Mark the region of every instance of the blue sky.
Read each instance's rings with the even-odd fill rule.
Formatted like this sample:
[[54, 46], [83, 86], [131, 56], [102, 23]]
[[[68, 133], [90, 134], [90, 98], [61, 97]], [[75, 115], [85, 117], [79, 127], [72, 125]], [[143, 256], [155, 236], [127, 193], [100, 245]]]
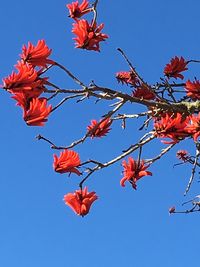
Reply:
[[[45, 127], [27, 127], [21, 117], [21, 111], [7, 93], [1, 92], [0, 98], [1, 104], [0, 116], [1, 124], [0, 138], [1, 144], [0, 215], [0, 266], [7, 267], [13, 266], [20, 267], [67, 267], [102, 267], [106, 266], [147, 267], [193, 266], [198, 264], [199, 222], [199, 214], [168, 216], [168, 208], [173, 204], [178, 205], [185, 201], [183, 195], [191, 170], [185, 166], [173, 167], [177, 161], [175, 156], [176, 148], [160, 161], [151, 166], [153, 176], [145, 177], [139, 182], [137, 191], [132, 190], [128, 185], [124, 188], [119, 185], [122, 169], [120, 163], [96, 174], [88, 181], [88, 187], [98, 193], [99, 200], [95, 202], [89, 215], [83, 218], [76, 216], [62, 201], [63, 195], [76, 189], [79, 178], [56, 174], [52, 169], [53, 153], [47, 143], [36, 141], [35, 136], [40, 133], [48, 137], [58, 145], [67, 145], [84, 134], [86, 127], [91, 119], [99, 119], [104, 111], [108, 111], [108, 105], [101, 103], [95, 105], [93, 100], [79, 104], [70, 101], [51, 116]], [[0, 72], [2, 78], [10, 74], [21, 50], [22, 45], [30, 41], [34, 43], [43, 38], [53, 50], [52, 58], [64, 65], [86, 83], [93, 80], [98, 84], [129, 92], [128, 88], [116, 84], [115, 73], [121, 70], [129, 70], [116, 48], [121, 47], [125, 51], [134, 65], [144, 78], [150, 83], [156, 83], [162, 75], [163, 68], [173, 55], [182, 56], [187, 59], [200, 59], [200, 38], [199, 29], [200, 19], [199, 14], [200, 2], [196, 0], [189, 2], [185, 0], [168, 1], [148, 0], [134, 1], [99, 1], [99, 14], [98, 21], [106, 23], [104, 30], [110, 37], [101, 47], [101, 53], [74, 49], [71, 31], [71, 20], [67, 18], [68, 13], [66, 7], [67, 1], [2, 1], [0, 21], [1, 27]], [[137, 141], [139, 122], [128, 121], [126, 131], [122, 131], [119, 123], [113, 124], [113, 131], [104, 139], [89, 141], [75, 149], [84, 160], [95, 156], [99, 160], [106, 161], [117, 155], [125, 148]], [[49, 74], [54, 82], [65, 88], [76, 88], [75, 84], [61, 72], [57, 70]], [[145, 157], [150, 157], [164, 146], [157, 141], [154, 146], [147, 146], [144, 152]], [[200, 76], [199, 67], [193, 65], [188, 74], [191, 78]], [[188, 197], [199, 194], [199, 186], [196, 180]], [[178, 145], [178, 149], [185, 148], [194, 153], [192, 142]], [[132, 104], [127, 107], [128, 112], [136, 112], [142, 108]]]

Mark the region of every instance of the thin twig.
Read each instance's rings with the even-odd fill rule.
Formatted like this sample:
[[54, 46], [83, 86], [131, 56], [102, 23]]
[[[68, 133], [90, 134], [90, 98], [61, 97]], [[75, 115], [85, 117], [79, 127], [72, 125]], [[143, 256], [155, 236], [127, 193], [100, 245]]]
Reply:
[[76, 94], [68, 96], [61, 100], [51, 111], [51, 114], [53, 112], [58, 108], [65, 102], [70, 99], [76, 98], [81, 96], [85, 94], [82, 93], [80, 94]]
[[170, 145], [164, 149], [162, 149], [160, 154], [153, 158], [145, 161], [147, 163], [151, 164], [158, 160], [165, 154], [171, 150], [176, 144], [172, 144]]
[[87, 88], [86, 87], [83, 82], [82, 82], [76, 77], [66, 68], [62, 65], [56, 62], [55, 63], [54, 65], [57, 66], [66, 72], [68, 75], [69, 76], [79, 85], [83, 88]]
[[94, 17], [93, 18], [91, 27], [94, 27], [95, 23], [96, 25], [97, 15], [97, 10], [98, 0], [96, 0], [92, 6], [93, 6], [92, 11], [93, 9]]
[[56, 145], [48, 139], [39, 134], [39, 135], [36, 136], [36, 139], [41, 140], [43, 140], [50, 144], [50, 145], [54, 147]]
[[196, 156], [194, 160], [193, 168], [192, 169], [190, 178], [184, 194], [184, 196], [187, 194], [190, 189], [191, 186], [194, 179], [194, 177], [198, 161], [200, 155], [199, 144], [197, 144], [196, 147], [197, 147], [196, 150]]
[[[128, 64], [131, 70], [135, 76], [139, 78], [140, 82], [143, 84], [147, 84], [143, 79], [136, 71], [132, 64], [124, 52], [121, 48], [117, 48], [117, 49], [122, 55]], [[148, 87], [149, 89], [149, 86]]]
[[[40, 135], [39, 136], [38, 140], [42, 140], [46, 141], [52, 145], [51, 148], [54, 149], [60, 150], [64, 149], [68, 149], [73, 147], [79, 144], [84, 142], [91, 134], [93, 132], [98, 128], [100, 124], [108, 118], [110, 117], [116, 112], [127, 102], [124, 101], [120, 101], [117, 106], [112, 110], [108, 112], [108, 113], [104, 115], [102, 120], [100, 121], [90, 130], [81, 138], [73, 142], [68, 146], [57, 146], [54, 144], [48, 139]], [[64, 101], [66, 101], [64, 98], [53, 110], [62, 104], [63, 104]], [[74, 97], [76, 96], [75, 94]]]

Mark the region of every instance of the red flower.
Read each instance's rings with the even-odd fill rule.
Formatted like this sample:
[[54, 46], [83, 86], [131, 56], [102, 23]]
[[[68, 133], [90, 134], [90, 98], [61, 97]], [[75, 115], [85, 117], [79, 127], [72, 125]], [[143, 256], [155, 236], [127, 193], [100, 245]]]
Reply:
[[[46, 121], [49, 114], [51, 111], [52, 107], [50, 104], [47, 108], [47, 99], [45, 98], [34, 98], [30, 100], [29, 107], [28, 109], [24, 109], [24, 119], [28, 126], [43, 126]], [[23, 106], [23, 102], [22, 105], [19, 101], [19, 105]]]
[[189, 156], [188, 151], [184, 150], [179, 150], [178, 152], [177, 150], [176, 157], [184, 162], [186, 162], [189, 158]]
[[136, 76], [132, 71], [123, 71], [116, 73], [116, 78], [119, 83], [121, 82], [123, 85], [124, 83], [128, 85], [129, 84], [135, 87], [140, 85], [139, 79]]
[[88, 213], [93, 202], [98, 199], [98, 198], [95, 192], [88, 192], [88, 190], [86, 186], [83, 190], [77, 190], [73, 193], [69, 193], [64, 196], [64, 200], [65, 204], [69, 206], [77, 215], [84, 216]]
[[188, 68], [186, 67], [188, 63], [183, 57], [178, 58], [176, 55], [175, 58], [172, 58], [169, 64], [166, 65], [164, 69], [164, 74], [169, 78], [173, 77], [177, 79], [178, 78], [184, 79], [183, 78], [185, 77], [179, 72], [182, 72], [186, 70], [188, 70]]
[[18, 64], [15, 66], [18, 71], [18, 73], [14, 72], [12, 72], [12, 74], [7, 77], [3, 79], [3, 88], [7, 90], [12, 93], [19, 92], [21, 92], [33, 90], [37, 90], [44, 91], [45, 88], [44, 85], [46, 82], [47, 78], [39, 78], [37, 71], [29, 64], [26, 63], [22, 61], [18, 61]]
[[105, 41], [106, 38], [108, 38], [108, 35], [101, 33], [102, 28], [103, 30], [104, 25], [103, 23], [98, 26], [96, 26], [96, 23], [89, 24], [88, 21], [84, 20], [80, 20], [73, 24], [73, 28], [72, 31], [77, 37], [73, 39], [76, 41], [76, 48], [80, 48], [90, 50], [98, 51], [100, 52], [99, 44], [101, 41]]
[[189, 79], [186, 83], [185, 88], [187, 93], [188, 94], [186, 95], [194, 100], [199, 100], [200, 98], [200, 81], [198, 80], [193, 81], [195, 82], [191, 82]]
[[152, 100], [155, 99], [156, 96], [155, 96], [154, 92], [150, 90], [147, 86], [143, 85], [140, 87], [139, 87], [133, 91], [133, 92], [132, 96], [135, 97], [148, 100]]
[[77, 175], [81, 175], [80, 171], [75, 167], [78, 167], [81, 163], [80, 158], [77, 152], [70, 150], [63, 150], [65, 151], [61, 152], [59, 158], [58, 156], [54, 154], [54, 158], [53, 167], [56, 172], [61, 173], [65, 173], [67, 172], [72, 173], [76, 173]]
[[22, 48], [22, 50], [21, 59], [30, 64], [34, 67], [36, 66], [47, 67], [47, 64], [54, 64], [54, 61], [53, 61], [49, 59], [48, 58], [53, 50], [49, 49], [45, 42], [45, 40], [39, 40], [36, 46], [34, 46], [30, 41], [27, 48], [25, 44]]
[[187, 132], [193, 136], [194, 141], [198, 141], [197, 140], [200, 135], [200, 112], [196, 115], [191, 115], [190, 118], [191, 119], [190, 124], [189, 123], [187, 129], [186, 127]]
[[[111, 118], [106, 118], [108, 119], [98, 122], [96, 120], [92, 120], [90, 125], [88, 127], [87, 125], [87, 130], [90, 131], [89, 136], [91, 136], [91, 138], [98, 137], [106, 136], [106, 135], [111, 129], [109, 128], [112, 123], [113, 122], [109, 119]], [[91, 130], [94, 129], [94, 131]]]
[[120, 182], [121, 186], [125, 187], [125, 182], [128, 181], [131, 183], [133, 188], [136, 189], [137, 187], [136, 182], [144, 176], [151, 175], [152, 175], [152, 173], [145, 170], [150, 166], [148, 165], [145, 166], [145, 164], [144, 160], [137, 162], [139, 161], [136, 161], [131, 157], [128, 158], [128, 163], [124, 160], [122, 163], [122, 164], [124, 168], [123, 174], [124, 172], [124, 177], [122, 178]]
[[17, 102], [17, 104], [15, 105], [22, 107], [24, 111], [25, 110], [29, 109], [29, 107], [30, 99], [26, 97], [26, 94], [22, 93], [16, 93], [14, 94], [13, 94], [12, 98], [16, 100]]
[[91, 10], [89, 7], [88, 9], [89, 3], [87, 0], [83, 0], [83, 1], [80, 5], [78, 1], [74, 2], [71, 3], [66, 5], [69, 10], [69, 17], [70, 17], [76, 20], [77, 19], [84, 15], [85, 14], [90, 12]]
[[173, 140], [169, 142], [165, 141], [162, 142], [166, 144], [171, 144], [176, 143], [181, 140], [182, 140], [189, 135], [187, 130], [186, 129], [189, 119], [189, 117], [188, 116], [185, 120], [180, 113], [178, 113], [175, 115], [170, 115], [166, 113], [167, 114], [162, 114], [164, 115], [159, 118], [156, 118], [154, 123], [155, 135], [156, 137], [165, 138], [169, 138]]

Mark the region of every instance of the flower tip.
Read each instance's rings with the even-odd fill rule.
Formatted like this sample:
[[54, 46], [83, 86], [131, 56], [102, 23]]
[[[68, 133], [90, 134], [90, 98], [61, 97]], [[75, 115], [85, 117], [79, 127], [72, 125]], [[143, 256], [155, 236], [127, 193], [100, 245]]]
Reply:
[[169, 214], [175, 213], [176, 209], [174, 205], [173, 207], [170, 207], [169, 210]]

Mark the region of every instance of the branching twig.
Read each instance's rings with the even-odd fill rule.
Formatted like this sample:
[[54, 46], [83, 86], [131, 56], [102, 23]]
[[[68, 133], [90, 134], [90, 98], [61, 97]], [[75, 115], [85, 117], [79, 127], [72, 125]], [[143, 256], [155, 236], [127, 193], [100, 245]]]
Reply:
[[[125, 103], [125, 101], [120, 101], [117, 106], [112, 110], [108, 112], [108, 113], [104, 115], [102, 120], [98, 123], [90, 130], [81, 138], [73, 142], [68, 146], [65, 147], [61, 146], [57, 146], [54, 144], [48, 139], [40, 135], [39, 136], [38, 140], [42, 140], [46, 141], [52, 145], [51, 148], [54, 149], [60, 150], [64, 149], [68, 149], [73, 147], [79, 144], [84, 142], [90, 135], [91, 137], [91, 133], [95, 131], [103, 121], [110, 117], [122, 107]], [[67, 100], [63, 99], [59, 104], [60, 105], [65, 101]], [[58, 107], [57, 105], [56, 107]], [[54, 109], [55, 111], [55, 108]]]
[[145, 81], [143, 79], [136, 71], [132, 64], [124, 52], [121, 48], [117, 48], [117, 49], [122, 55], [128, 64], [131, 70], [135, 76], [139, 79], [141, 83], [147, 85], [148, 89], [149, 87]]
[[193, 206], [191, 209], [189, 209], [181, 211], [175, 211], [177, 210], [173, 211], [173, 215], [174, 213], [179, 214], [186, 214], [196, 212], [200, 212], [200, 202], [196, 202], [194, 201], [192, 202]]
[[83, 88], [87, 88], [86, 87], [83, 82], [82, 82], [76, 77], [66, 68], [62, 65], [56, 62], [55, 62], [54, 66], [57, 66], [66, 72], [70, 78], [71, 78], [79, 85]]
[[[153, 140], [155, 137], [156, 136], [152, 135], [151, 136], [145, 139], [144, 140], [144, 136], [141, 138], [139, 142], [131, 146], [131, 147], [121, 154], [113, 159], [107, 162], [103, 163], [99, 163], [94, 167], [92, 169], [88, 169], [88, 173], [84, 179], [80, 182], [79, 186], [82, 188], [83, 184], [95, 171], [100, 170], [109, 166], [117, 162], [133, 152], [138, 149], [139, 149], [146, 144]], [[146, 137], [146, 134], [145, 135]]]
[[51, 111], [52, 112], [53, 112], [58, 108], [65, 102], [70, 99], [76, 98], [81, 96], [85, 94], [84, 93], [78, 94], [79, 93], [72, 95], [71, 95], [67, 97], [66, 97], [59, 102]]

